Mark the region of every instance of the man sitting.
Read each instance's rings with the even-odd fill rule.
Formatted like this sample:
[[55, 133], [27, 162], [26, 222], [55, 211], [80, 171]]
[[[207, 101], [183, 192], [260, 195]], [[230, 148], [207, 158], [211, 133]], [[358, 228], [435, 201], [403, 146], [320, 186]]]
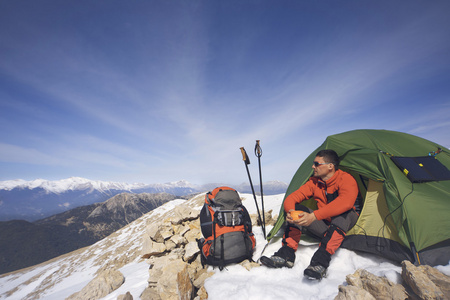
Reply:
[[[260, 260], [263, 265], [273, 268], [287, 267], [292, 268], [295, 260], [295, 255], [303, 229], [321, 240], [319, 248], [312, 257], [310, 264], [304, 271], [304, 276], [313, 279], [320, 279], [325, 276], [331, 257], [340, 246], [346, 235], [347, 231], [355, 225], [358, 217], [354, 207], [358, 192], [358, 187], [354, 178], [348, 173], [338, 169], [339, 163], [339, 158], [336, 152], [332, 150], [321, 150], [316, 155], [313, 165], [313, 176], [303, 185], [284, 200], [284, 209], [286, 213], [287, 226], [285, 230], [282, 242], [282, 247], [271, 257], [262, 256]], [[314, 211], [299, 203], [312, 197], [317, 201], [318, 209]], [[290, 214], [294, 211], [302, 211], [297, 220]]]

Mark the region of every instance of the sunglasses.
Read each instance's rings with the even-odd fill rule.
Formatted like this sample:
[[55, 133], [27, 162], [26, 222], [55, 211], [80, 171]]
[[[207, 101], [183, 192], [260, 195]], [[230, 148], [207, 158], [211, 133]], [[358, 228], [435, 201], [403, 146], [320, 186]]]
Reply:
[[314, 167], [317, 167], [321, 165], [329, 164], [331, 163], [320, 163], [316, 161], [313, 162]]

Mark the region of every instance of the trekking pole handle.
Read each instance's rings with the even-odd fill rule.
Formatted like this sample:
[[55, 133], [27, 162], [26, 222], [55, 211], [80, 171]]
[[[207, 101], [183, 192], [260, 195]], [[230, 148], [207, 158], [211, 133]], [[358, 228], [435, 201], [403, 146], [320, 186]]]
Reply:
[[260, 140], [256, 140], [255, 150], [255, 154], [257, 157], [261, 157], [262, 155], [262, 150], [260, 146]]
[[243, 161], [244, 161], [246, 165], [250, 164], [250, 161], [248, 156], [244, 148], [245, 147], [241, 147], [240, 149], [243, 157]]

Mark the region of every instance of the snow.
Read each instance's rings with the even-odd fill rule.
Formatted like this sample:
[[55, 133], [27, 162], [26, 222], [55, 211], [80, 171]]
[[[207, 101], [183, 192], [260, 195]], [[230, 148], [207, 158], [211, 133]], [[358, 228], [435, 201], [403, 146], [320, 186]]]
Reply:
[[126, 282], [118, 289], [102, 299], [105, 300], [116, 300], [118, 296], [130, 292], [134, 299], [139, 299], [140, 295], [147, 286], [149, 282], [147, 282], [149, 275], [149, 265], [145, 262], [134, 262], [118, 270], [126, 277]]
[[103, 190], [113, 189], [128, 190], [145, 187], [146, 185], [142, 183], [136, 183], [132, 184], [124, 183], [100, 181], [96, 181], [78, 177], [70, 177], [70, 178], [53, 181], [41, 179], [37, 179], [30, 181], [26, 181], [21, 179], [4, 181], [0, 181], [0, 190], [11, 190], [15, 188], [30, 189], [41, 188], [49, 192], [56, 193], [60, 193], [71, 190], [85, 189], [89, 188], [102, 191]]
[[72, 190], [77, 190], [90, 189], [102, 191], [115, 189], [118, 190], [129, 190], [146, 188], [147, 187], [172, 188], [176, 187], [180, 188], [195, 187], [192, 184], [184, 180], [177, 181], [161, 184], [127, 183], [100, 181], [96, 181], [78, 177], [70, 177], [70, 178], [52, 181], [41, 179], [37, 179], [30, 181], [26, 181], [21, 179], [2, 181], [0, 181], [0, 190], [11, 190], [15, 188], [28, 189], [42, 188], [48, 192], [55, 193], [61, 193]]
[[[339, 249], [332, 258], [327, 277], [320, 281], [311, 281], [303, 277], [303, 271], [307, 266], [318, 245], [302, 241], [296, 254], [297, 258], [293, 268], [271, 269], [264, 267], [256, 267], [249, 271], [239, 265], [228, 266], [222, 271], [208, 267], [216, 273], [205, 281], [205, 287], [211, 300], [220, 299], [299, 299], [334, 299], [338, 292], [338, 286], [345, 283], [345, 276], [353, 273], [360, 268], [364, 269], [378, 276], [384, 276], [394, 282], [400, 282], [401, 265], [373, 255], [358, 253], [344, 249]], [[0, 299], [24, 299], [40, 283], [51, 278], [52, 284], [40, 299], [50, 300], [63, 299], [80, 290], [95, 276], [95, 272], [101, 267], [96, 263], [101, 257], [105, 258], [105, 252], [110, 251], [109, 259], [115, 259], [114, 252], [120, 248], [127, 247], [129, 255], [140, 248], [140, 234], [144, 232], [147, 220], [155, 219], [162, 216], [177, 205], [183, 205], [187, 200], [174, 200], [160, 207], [139, 219], [107, 238], [74, 254], [72, 260], [66, 257], [56, 259], [48, 263], [7, 275], [0, 276]], [[119, 269], [126, 279], [123, 285], [117, 290], [102, 299], [107, 300], [117, 299], [118, 295], [125, 294], [128, 290], [136, 300], [147, 286], [149, 265], [143, 260], [138, 257]], [[277, 215], [284, 195], [264, 196], [265, 211], [272, 209], [273, 215]], [[260, 227], [254, 227], [254, 231], [257, 241], [254, 257], [255, 262], [260, 257], [266, 244]], [[244, 199], [244, 204], [251, 214], [256, 212], [253, 196], [249, 194], [240, 194]], [[280, 246], [280, 239], [266, 246], [264, 255], [272, 255]], [[435, 267], [440, 271], [450, 276], [450, 265]], [[16, 289], [14, 293], [8, 296], [4, 293]], [[106, 244], [107, 239], [112, 240], [112, 244]], [[70, 273], [68, 268], [75, 268]], [[267, 227], [267, 233], [272, 228]], [[261, 210], [262, 205], [258, 202]]]

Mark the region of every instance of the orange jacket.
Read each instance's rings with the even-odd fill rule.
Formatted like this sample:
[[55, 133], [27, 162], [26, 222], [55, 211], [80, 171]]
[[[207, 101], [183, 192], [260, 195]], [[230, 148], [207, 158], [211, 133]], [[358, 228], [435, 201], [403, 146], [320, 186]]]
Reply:
[[[321, 220], [325, 219], [330, 220], [330, 218], [341, 214], [353, 208], [358, 194], [358, 187], [354, 178], [348, 173], [338, 169], [331, 178], [326, 181], [322, 181], [320, 178], [312, 177], [302, 186], [287, 197], [284, 202], [284, 208], [287, 213], [291, 209], [295, 209], [295, 204], [311, 198], [312, 197], [317, 201], [318, 209], [314, 211], [317, 220]], [[327, 195], [331, 195], [335, 193], [337, 197], [328, 204]]]

